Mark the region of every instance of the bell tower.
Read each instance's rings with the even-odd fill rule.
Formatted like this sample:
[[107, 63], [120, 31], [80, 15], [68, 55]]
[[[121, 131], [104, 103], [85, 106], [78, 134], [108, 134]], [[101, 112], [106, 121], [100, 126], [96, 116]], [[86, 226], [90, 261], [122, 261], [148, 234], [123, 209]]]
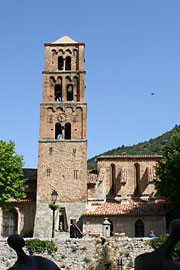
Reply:
[[56, 211], [55, 222], [55, 232], [56, 236], [61, 235], [61, 232], [69, 231], [70, 223], [72, 219], [78, 221], [85, 208], [87, 200], [87, 148], [86, 129], [87, 105], [85, 102], [85, 82], [84, 59], [84, 50], [85, 44], [76, 42], [66, 35], [52, 43], [45, 44], [45, 67], [43, 73], [43, 89], [42, 102], [40, 105], [40, 121], [39, 144], [38, 167], [37, 190], [37, 205], [34, 232], [34, 236], [39, 237], [47, 237], [51, 236], [52, 224], [52, 210], [48, 207], [51, 202], [51, 193], [54, 189], [58, 192], [57, 203], [61, 207]]

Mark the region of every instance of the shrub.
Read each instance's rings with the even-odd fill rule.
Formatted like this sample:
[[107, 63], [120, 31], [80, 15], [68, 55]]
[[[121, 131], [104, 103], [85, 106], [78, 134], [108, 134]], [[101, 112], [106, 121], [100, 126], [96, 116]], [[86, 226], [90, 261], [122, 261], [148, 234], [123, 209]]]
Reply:
[[74, 252], [75, 253], [78, 249], [79, 248], [72, 246], [74, 247], [71, 247], [72, 252]]
[[98, 239], [96, 241], [96, 245], [103, 243], [102, 242], [102, 240]]
[[51, 210], [56, 210], [61, 207], [57, 204], [51, 203], [50, 202], [49, 207]]
[[30, 254], [37, 253], [42, 253], [46, 251], [48, 251], [50, 253], [56, 252], [58, 249], [54, 241], [50, 241], [46, 240], [43, 241], [39, 239], [29, 239], [31, 240], [26, 240], [26, 246]]
[[[150, 244], [152, 247], [153, 248], [156, 250], [157, 249], [164, 244], [164, 243], [167, 239], [167, 237], [165, 236], [159, 236], [161, 237], [157, 237], [150, 240]], [[175, 262], [180, 262], [180, 242], [178, 242], [175, 247], [172, 257]]]
[[86, 247], [82, 247], [81, 249], [82, 251], [86, 251], [87, 248]]
[[86, 257], [84, 259], [84, 263], [85, 261], [88, 265], [91, 261], [92, 260]]

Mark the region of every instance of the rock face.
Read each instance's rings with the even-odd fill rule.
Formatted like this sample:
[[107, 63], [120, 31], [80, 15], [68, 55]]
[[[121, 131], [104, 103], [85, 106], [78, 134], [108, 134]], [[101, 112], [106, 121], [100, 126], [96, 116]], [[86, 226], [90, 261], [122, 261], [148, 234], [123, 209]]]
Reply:
[[[148, 243], [150, 239], [148, 238], [138, 238], [116, 237], [106, 238], [105, 241], [100, 238], [92, 237], [94, 238], [72, 239], [62, 239], [64, 240], [54, 239], [58, 247], [58, 251], [52, 255], [45, 253], [39, 255], [48, 258], [53, 261], [62, 269], [66, 269], [81, 270], [81, 269], [96, 270], [112, 269], [117, 270], [117, 258], [122, 259], [123, 270], [134, 269], [134, 261], [135, 257], [142, 253], [146, 252], [150, 252], [153, 250]], [[15, 262], [17, 258], [14, 250], [10, 249], [7, 244], [5, 240], [0, 242], [0, 269], [6, 269], [12, 266]], [[105, 269], [105, 265], [107, 266]]]

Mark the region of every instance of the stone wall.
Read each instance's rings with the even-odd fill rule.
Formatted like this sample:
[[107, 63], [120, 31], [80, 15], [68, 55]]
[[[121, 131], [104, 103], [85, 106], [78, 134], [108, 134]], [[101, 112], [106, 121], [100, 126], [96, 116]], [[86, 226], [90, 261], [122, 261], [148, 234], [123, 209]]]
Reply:
[[[77, 202], [87, 202], [87, 164], [86, 159], [87, 143], [85, 140], [79, 141], [73, 141], [69, 140], [67, 141], [50, 141], [52, 142], [44, 141], [40, 141], [39, 146], [38, 176], [37, 185], [37, 202], [46, 202], [51, 203], [51, 193], [54, 188], [58, 192], [57, 204], [68, 202], [74, 203]], [[49, 153], [49, 148], [52, 147], [52, 154]], [[49, 169], [49, 174], [47, 174], [47, 169]]]
[[[91, 237], [93, 238], [73, 239], [56, 239], [55, 241], [58, 246], [58, 250], [55, 254], [51, 255], [47, 254], [48, 253], [40, 254], [52, 260], [62, 269], [80, 270], [84, 269], [93, 270], [105, 270], [105, 265], [109, 264], [112, 270], [117, 270], [117, 258], [122, 258], [123, 270], [134, 269], [133, 265], [134, 263], [134, 258], [138, 255], [145, 252], [151, 252], [152, 250], [148, 243], [150, 239], [148, 238], [138, 238], [116, 237], [106, 238], [103, 244], [101, 238]], [[5, 240], [0, 241], [0, 269], [6, 269], [14, 264], [16, 260], [16, 255], [14, 251], [7, 246]]]
[[[61, 208], [56, 211], [55, 214], [55, 237], [60, 238], [66, 233], [59, 231], [58, 226], [59, 228], [59, 218], [61, 210], [64, 209], [65, 213], [65, 223], [67, 223], [67, 230], [66, 234], [69, 236], [69, 233], [71, 220], [76, 220], [76, 222], [78, 222], [79, 227], [82, 228], [82, 223], [80, 217], [81, 217], [86, 205], [85, 203], [62, 203], [60, 204]], [[52, 233], [52, 211], [49, 207], [49, 204], [45, 203], [38, 203], [37, 206], [35, 223], [34, 230], [34, 237], [51, 237]]]

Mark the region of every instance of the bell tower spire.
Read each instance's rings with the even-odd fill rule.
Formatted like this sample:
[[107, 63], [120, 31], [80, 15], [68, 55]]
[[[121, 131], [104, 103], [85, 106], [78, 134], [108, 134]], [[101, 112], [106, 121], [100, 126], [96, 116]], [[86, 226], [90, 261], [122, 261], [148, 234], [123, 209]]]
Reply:
[[85, 102], [85, 82], [84, 59], [84, 50], [85, 44], [76, 42], [66, 35], [54, 42], [45, 44], [45, 67], [43, 73], [43, 91], [42, 102], [40, 106], [40, 121], [39, 144], [38, 174], [37, 185], [37, 206], [34, 236], [51, 236], [51, 218], [52, 212], [48, 207], [51, 202], [51, 194], [52, 190], [56, 190], [58, 194], [57, 203], [61, 207], [56, 213], [56, 227], [57, 235], [64, 231], [69, 230], [71, 220], [79, 220], [87, 202], [87, 148], [86, 129], [87, 105]]

